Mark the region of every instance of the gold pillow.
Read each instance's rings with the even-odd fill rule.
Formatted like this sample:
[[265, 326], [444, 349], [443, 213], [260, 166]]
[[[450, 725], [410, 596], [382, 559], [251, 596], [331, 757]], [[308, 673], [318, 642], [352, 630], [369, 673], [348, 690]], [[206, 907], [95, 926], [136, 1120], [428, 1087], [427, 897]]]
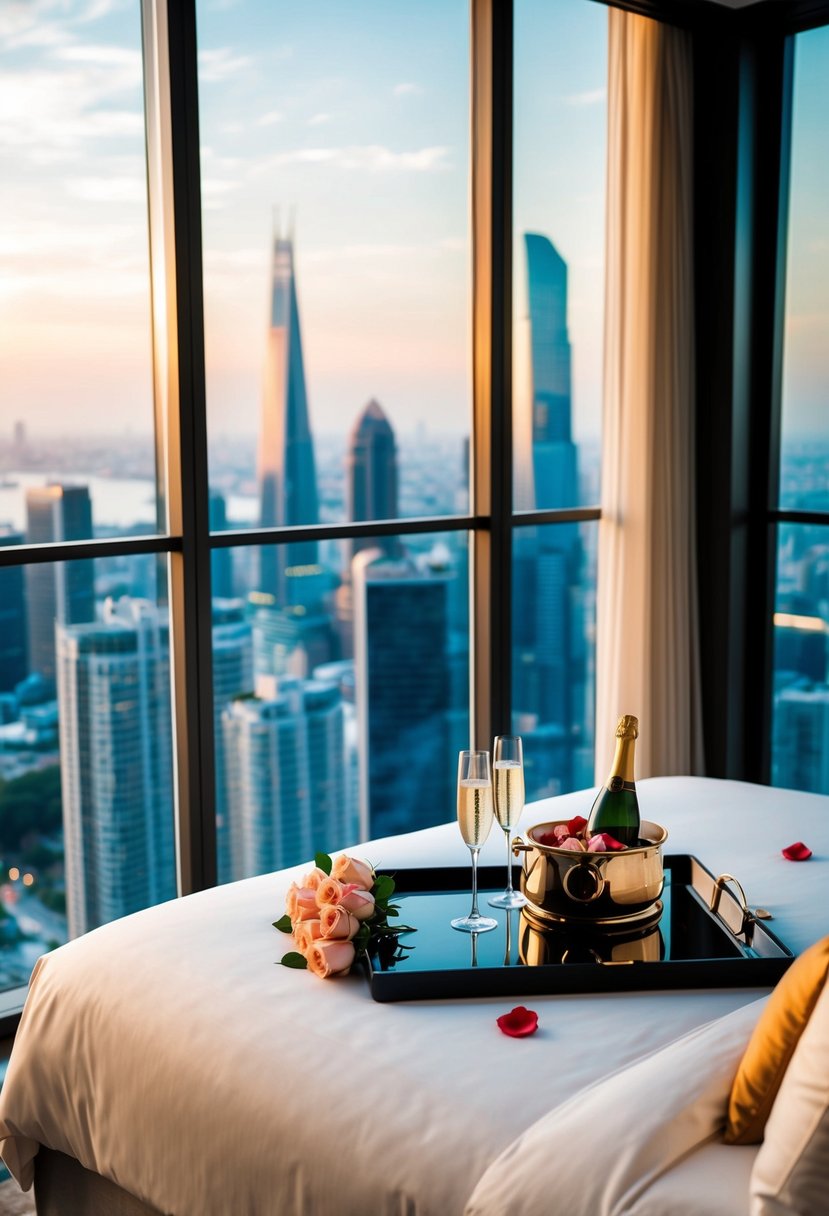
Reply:
[[794, 961], [775, 988], [755, 1028], [739, 1066], [731, 1091], [724, 1140], [730, 1144], [753, 1144], [762, 1141], [767, 1119], [789, 1062], [826, 982], [829, 971], [829, 936], [813, 945]]

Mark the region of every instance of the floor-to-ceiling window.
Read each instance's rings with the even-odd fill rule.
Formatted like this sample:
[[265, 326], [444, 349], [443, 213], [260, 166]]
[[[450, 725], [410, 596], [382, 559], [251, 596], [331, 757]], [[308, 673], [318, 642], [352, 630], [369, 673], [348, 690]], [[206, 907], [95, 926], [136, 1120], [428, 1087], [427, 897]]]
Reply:
[[[468, 537], [457, 519], [468, 512], [471, 403], [469, 340], [469, 10], [467, 0], [409, 5], [369, 0], [355, 8], [330, 0], [304, 5], [246, 0], [230, 9], [200, 0], [197, 6], [211, 531], [236, 530], [236, 544], [212, 552], [213, 664], [218, 875], [224, 881], [298, 862], [314, 851], [444, 821], [452, 815], [456, 752], [469, 740]], [[343, 524], [454, 517], [445, 530], [343, 534]], [[244, 543], [247, 531], [280, 529], [272, 544]]]
[[79, 3], [7, 5], [0, 14], [0, 96], [2, 103], [0, 214], [0, 349], [0, 542], [10, 562], [0, 567], [0, 992], [25, 985], [37, 955], [103, 922], [176, 895], [167, 593], [156, 476], [141, 26], [139, 4], [93, 6]]
[[512, 578], [512, 709], [514, 729], [523, 735], [528, 798], [587, 787], [593, 783], [596, 554], [600, 484], [606, 156], [607, 13], [603, 6], [568, 0], [552, 5], [533, 0], [518, 0], [515, 6], [515, 48], [513, 304], [513, 500], [514, 518]]
[[829, 128], [826, 121], [825, 84], [829, 67], [829, 28], [824, 27], [795, 35], [786, 293], [778, 508], [787, 514], [777, 529], [777, 566], [772, 743], [772, 782], [779, 785], [829, 794], [829, 645], [829, 307], [829, 224], [825, 206], [829, 188]]

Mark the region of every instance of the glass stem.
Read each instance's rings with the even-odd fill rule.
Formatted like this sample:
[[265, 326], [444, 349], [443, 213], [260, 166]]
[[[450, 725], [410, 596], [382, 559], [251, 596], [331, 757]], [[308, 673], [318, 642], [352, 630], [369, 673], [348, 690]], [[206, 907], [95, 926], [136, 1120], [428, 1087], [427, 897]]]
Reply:
[[510, 830], [508, 827], [505, 832], [507, 855], [507, 869], [508, 879], [506, 891], [513, 896], [514, 892], [512, 877], [512, 859], [510, 837]]
[[479, 850], [476, 848], [471, 849], [472, 857], [472, 908], [470, 914], [470, 919], [477, 919], [480, 915], [477, 900], [478, 893], [477, 888], [477, 874], [478, 854]]

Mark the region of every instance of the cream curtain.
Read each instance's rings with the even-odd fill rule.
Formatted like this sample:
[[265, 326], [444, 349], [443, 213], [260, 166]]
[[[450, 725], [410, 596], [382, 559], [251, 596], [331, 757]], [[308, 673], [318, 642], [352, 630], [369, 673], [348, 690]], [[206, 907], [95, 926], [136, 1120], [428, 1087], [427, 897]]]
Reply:
[[692, 90], [690, 44], [685, 32], [631, 13], [609, 9], [608, 188], [602, 518], [600, 522], [597, 633], [596, 780], [604, 780], [612, 754], [615, 722], [621, 713], [640, 717], [636, 776], [703, 772], [702, 754], [694, 525], [694, 351], [692, 257]]

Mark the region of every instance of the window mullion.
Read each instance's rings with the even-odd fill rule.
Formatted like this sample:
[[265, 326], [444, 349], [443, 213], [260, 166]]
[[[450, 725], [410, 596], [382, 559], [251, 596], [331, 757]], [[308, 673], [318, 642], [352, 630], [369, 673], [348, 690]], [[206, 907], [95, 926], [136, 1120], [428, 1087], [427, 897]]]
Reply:
[[171, 637], [170, 653], [175, 741], [177, 862], [179, 889], [182, 894], [216, 884], [215, 808], [207, 439], [206, 428], [196, 25], [194, 0], [143, 0], [143, 18], [153, 314], [154, 378], [158, 461], [165, 517], [160, 523], [181, 541], [181, 551], [170, 553], [168, 564]]
[[512, 473], [511, 359], [512, 291], [512, 116], [513, 26], [512, 4], [491, 0], [472, 0], [472, 100], [473, 378], [472, 513], [487, 520], [490, 526], [473, 531], [470, 679], [472, 704], [472, 739], [476, 746], [488, 746], [494, 732], [510, 730], [511, 689]]

